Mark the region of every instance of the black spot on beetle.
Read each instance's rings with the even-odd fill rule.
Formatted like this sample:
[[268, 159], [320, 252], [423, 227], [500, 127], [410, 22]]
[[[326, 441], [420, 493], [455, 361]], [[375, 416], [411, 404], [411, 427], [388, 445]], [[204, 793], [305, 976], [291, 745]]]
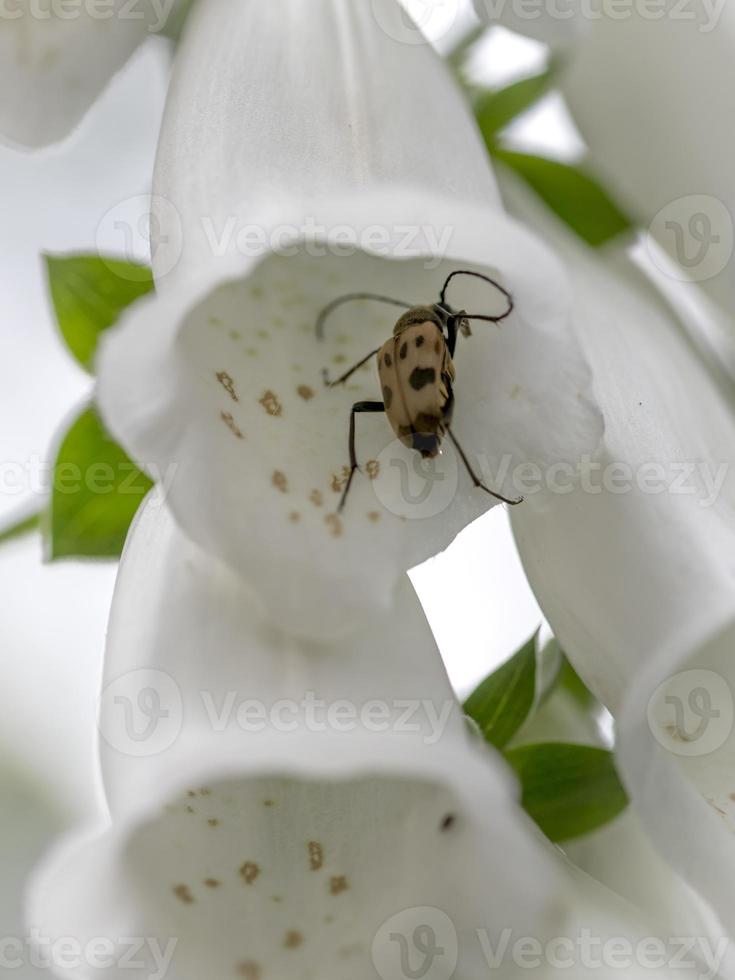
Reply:
[[392, 365], [392, 359], [389, 353], [386, 353], [384, 357], [384, 363], [386, 367], [391, 367]]
[[415, 339], [415, 344], [416, 348], [418, 348], [422, 347], [426, 339], [422, 336], [424, 335], [420, 335]]
[[434, 367], [426, 368], [415, 367], [410, 376], [409, 381], [411, 386], [415, 391], [419, 391], [427, 385], [436, 383], [436, 371]]
[[384, 406], [386, 410], [389, 410], [391, 406], [393, 397], [392, 389], [388, 386], [384, 386], [382, 390], [383, 396]]
[[453, 828], [456, 821], [456, 817], [452, 814], [448, 814], [443, 820], [440, 826], [441, 832], [446, 832]]
[[408, 346], [406, 342], [401, 345], [399, 355], [401, 360], [404, 360], [406, 358], [408, 350]]

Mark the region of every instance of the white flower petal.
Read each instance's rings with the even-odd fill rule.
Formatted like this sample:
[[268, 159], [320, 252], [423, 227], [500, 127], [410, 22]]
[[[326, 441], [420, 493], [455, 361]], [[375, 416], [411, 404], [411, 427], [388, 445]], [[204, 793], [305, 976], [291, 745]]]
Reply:
[[[395, 916], [393, 930], [413, 929], [426, 906], [434, 909], [448, 944], [458, 943], [461, 976], [482, 976], [482, 953], [474, 928], [546, 929], [560, 912], [557, 892], [561, 878], [551, 855], [515, 804], [509, 777], [490, 751], [471, 740], [415, 596], [406, 580], [396, 612], [342, 646], [321, 647], [290, 641], [261, 617], [249, 591], [229, 572], [190, 544], [153, 500], [138, 521], [124, 556], [112, 617], [101, 725], [106, 744], [102, 761], [115, 823], [104, 836], [59, 853], [36, 881], [28, 920], [46, 936], [74, 935], [83, 945], [93, 937], [144, 936], [178, 940], [173, 974], [182, 980], [202, 976], [291, 976], [372, 977], [371, 950], [376, 935], [379, 957], [392, 955], [385, 922]], [[292, 730], [283, 730], [276, 715], [285, 700], [300, 701], [311, 694], [328, 705], [351, 705], [360, 712], [355, 731], [340, 731], [336, 721], [325, 731], [303, 716]], [[131, 737], [147, 719], [142, 694], [150, 694], [150, 671], [157, 671], [161, 713], [148, 741]], [[268, 711], [262, 731], [244, 729], [235, 714], [245, 699], [258, 700]], [[206, 706], [210, 697], [219, 710], [230, 692], [236, 700], [230, 721], [218, 731]], [[380, 728], [373, 730], [365, 712], [370, 703], [386, 708]], [[183, 724], [172, 743], [166, 736], [172, 716]], [[437, 715], [447, 723], [438, 736], [427, 720]], [[168, 698], [174, 686], [180, 692], [181, 704]]]
[[[599, 462], [604, 469], [590, 474], [590, 493], [582, 486], [571, 495], [555, 497], [545, 517], [527, 508], [512, 517], [525, 569], [555, 633], [582, 676], [617, 715], [621, 772], [653, 843], [687, 881], [706, 897], [731, 930], [735, 927], [729, 889], [735, 869], [732, 808], [732, 694], [735, 684], [731, 653], [735, 627], [732, 599], [735, 489], [730, 471], [735, 422], [672, 315], [628, 261], [600, 263], [549, 225], [554, 242], [567, 253], [577, 294], [580, 336], [595, 373], [595, 390], [606, 417], [606, 452]], [[694, 746], [688, 759], [685, 729], [679, 733], [674, 701], [666, 707], [665, 696], [684, 697], [701, 688], [710, 689], [721, 716], [706, 733], [710, 741]], [[678, 679], [685, 689], [665, 689], [648, 724], [648, 704], [660, 684], [690, 668], [698, 672]], [[516, 189], [514, 208], [528, 216], [530, 210]], [[698, 720], [689, 704], [685, 727], [696, 729]]]
[[[476, 130], [444, 66], [428, 46], [403, 45], [386, 31], [380, 14], [399, 11], [394, 0], [359, 6], [318, 0], [307, 9], [299, 0], [234, 6], [227, 0], [205, 0], [195, 11], [177, 63], [157, 164], [159, 300], [141, 307], [106, 343], [100, 363], [100, 404], [110, 428], [144, 467], [173, 478], [168, 501], [182, 528], [201, 546], [227, 561], [259, 589], [272, 615], [294, 632], [331, 637], [386, 609], [401, 572], [446, 546], [459, 529], [486, 509], [494, 498], [474, 488], [452, 451], [439, 461], [437, 475], [414, 470], [418, 456], [398, 443], [384, 418], [360, 417], [358, 451], [369, 476], [357, 475], [344, 515], [336, 514], [349, 461], [346, 441], [352, 403], [380, 398], [378, 379], [369, 365], [344, 388], [324, 390], [322, 368], [336, 375], [390, 338], [398, 310], [378, 303], [343, 306], [330, 320], [324, 343], [315, 339], [319, 311], [348, 290], [377, 292], [410, 302], [435, 303], [448, 272], [465, 266], [494, 272], [513, 293], [518, 311], [499, 330], [484, 323], [458, 354], [456, 434], [493, 488], [514, 499], [512, 465], [576, 459], [599, 441], [599, 418], [584, 396], [588, 373], [567, 330], [565, 278], [556, 263], [498, 209], [495, 182]], [[501, 315], [506, 299], [490, 285], [466, 278], [455, 283], [448, 299], [473, 311]], [[264, 87], [258, 81], [264, 68], [278, 67], [279, 85]], [[418, 85], [419, 101], [396, 100], [395, 93]], [[249, 58], [241, 56], [249, 37], [262, 38]], [[314, 112], [293, 111], [307, 99]]]
[[474, 0], [475, 11], [480, 19], [491, 24], [498, 24], [515, 32], [556, 47], [562, 47], [577, 41], [587, 33], [587, 22], [581, 15], [580, 0], [567, 0], [563, 3], [528, 4], [525, 0]]
[[731, 94], [735, 79], [732, 51], [735, 40], [735, 8], [731, 3], [695, 4], [684, 12], [677, 0], [664, 0], [652, 18], [643, 6], [632, 5], [624, 17], [602, 16], [592, 22], [589, 37], [579, 47], [560, 83], [589, 146], [593, 163], [628, 208], [650, 226], [654, 236], [676, 261], [684, 263], [684, 274], [693, 277], [732, 314], [735, 309], [735, 276], [733, 272], [733, 220], [735, 201], [731, 162], [735, 156], [735, 135], [730, 126], [720, 124], [732, 114]]
[[63, 5], [42, 0], [21, 0], [7, 6], [0, 19], [0, 139], [26, 148], [39, 148], [59, 141], [71, 132], [110, 80], [147, 36], [162, 27], [160, 5], [149, 0], [131, 5], [127, 0], [112, 0], [103, 4], [81, 4]]
[[[367, 289], [417, 302], [434, 302], [448, 271], [478, 267], [501, 277], [516, 299], [516, 312], [499, 327], [479, 322], [457, 345], [454, 430], [473, 464], [491, 488], [516, 498], [514, 467], [570, 463], [596, 448], [600, 433], [599, 416], [586, 397], [588, 374], [566, 320], [566, 291], [563, 271], [526, 233], [502, 215], [407, 192], [320, 207], [327, 229], [344, 220], [357, 234], [385, 214], [384, 228], [420, 228], [410, 253], [427, 256], [433, 251], [428, 233], [451, 233], [443, 260], [394, 259], [357, 250], [351, 257], [315, 256], [307, 243], [296, 256], [214, 263], [201, 281], [141, 305], [104, 344], [99, 369], [99, 401], [109, 427], [143, 467], [168, 481], [168, 501], [183, 529], [205, 549], [223, 558], [258, 589], [273, 616], [293, 631], [315, 636], [335, 635], [387, 608], [401, 572], [445, 547], [460, 529], [495, 502], [474, 486], [448, 440], [435, 468], [399, 443], [383, 415], [358, 418], [356, 446], [365, 472], [356, 474], [343, 514], [336, 513], [349, 467], [348, 432], [351, 405], [360, 400], [382, 398], [374, 362], [341, 388], [325, 389], [321, 374], [325, 366], [334, 377], [389, 339], [397, 311], [372, 303], [346, 305], [329, 321], [324, 341], [317, 341], [315, 325], [319, 311], [338, 295]], [[474, 311], [502, 312], [506, 302], [490, 285], [467, 278], [450, 287], [450, 300]]]
[[[343, 197], [347, 193], [361, 194], [379, 186], [411, 183], [414, 189], [479, 201], [499, 207], [497, 188], [475, 123], [445, 64], [428, 44], [410, 45], [391, 35], [386, 25], [403, 23], [408, 16], [395, 0], [349, 3], [322, 0], [232, 4], [231, 0], [203, 0], [193, 13], [177, 56], [156, 165], [155, 191], [167, 201], [160, 216], [153, 268], [162, 287], [188, 282], [213, 256], [213, 242], [246, 228], [269, 230], [280, 218], [287, 221], [308, 219], [303, 199]], [[171, 203], [180, 216], [183, 230], [183, 256], [180, 235], [171, 233], [169, 215]]]

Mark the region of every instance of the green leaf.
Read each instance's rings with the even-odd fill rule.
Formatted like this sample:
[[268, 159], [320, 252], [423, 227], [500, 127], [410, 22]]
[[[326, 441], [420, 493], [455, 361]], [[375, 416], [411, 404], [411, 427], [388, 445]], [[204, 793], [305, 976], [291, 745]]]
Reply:
[[518, 730], [529, 715], [534, 705], [536, 693], [536, 658], [537, 638], [535, 634], [515, 655], [481, 683], [464, 704], [465, 713], [477, 724], [486, 740], [498, 748], [504, 747]]
[[119, 557], [131, 522], [142, 500], [152, 486], [151, 481], [132, 463], [124, 452], [106, 433], [95, 411], [89, 408], [80, 415], [68, 431], [59, 450], [54, 467], [51, 508], [47, 545], [50, 560], [72, 557]]
[[596, 697], [587, 687], [576, 672], [566, 657], [564, 657], [559, 680], [560, 685], [572, 695], [581, 706], [590, 710], [594, 710], [602, 707], [600, 703]]
[[518, 776], [522, 786], [522, 805], [551, 841], [559, 842], [588, 833], [604, 825], [624, 810], [629, 801], [615, 769], [612, 753], [599, 748], [563, 743], [545, 743], [507, 750], [505, 757]]
[[633, 223], [620, 209], [598, 182], [581, 168], [557, 161], [508, 150], [491, 144], [490, 151], [494, 159], [504, 164], [517, 173], [568, 226], [590, 245], [599, 246], [620, 235], [633, 229]]
[[101, 333], [114, 324], [125, 309], [142, 296], [152, 291], [154, 287], [151, 270], [146, 266], [94, 255], [52, 256], [46, 254], [45, 259], [51, 298], [60, 330], [69, 349], [80, 364], [88, 371], [92, 371], [94, 358]]
[[0, 545], [10, 542], [36, 530], [40, 527], [41, 520], [41, 516], [40, 512], [27, 514], [21, 518], [0, 529]]
[[482, 94], [476, 102], [475, 107], [476, 118], [485, 139], [491, 141], [496, 134], [533, 105], [549, 91], [555, 74], [555, 69], [551, 66], [541, 74], [523, 79], [499, 90]]

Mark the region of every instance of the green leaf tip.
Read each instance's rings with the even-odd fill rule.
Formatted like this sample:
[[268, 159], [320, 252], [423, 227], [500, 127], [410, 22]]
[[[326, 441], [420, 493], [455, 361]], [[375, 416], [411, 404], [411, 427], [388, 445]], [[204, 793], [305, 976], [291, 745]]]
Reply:
[[532, 711], [536, 698], [537, 634], [535, 634], [516, 654], [481, 683], [465, 702], [464, 707], [465, 713], [476, 723], [486, 740], [499, 749], [504, 747], [516, 733]]
[[627, 806], [628, 798], [616, 770], [612, 753], [604, 749], [577, 744], [548, 742], [541, 744], [518, 747], [507, 751], [504, 756], [516, 773], [522, 786], [522, 805], [550, 840], [560, 842], [592, 832], [618, 816]]
[[94, 408], [86, 408], [75, 420], [64, 436], [54, 466], [50, 520], [46, 543], [48, 558], [52, 561], [64, 558], [119, 558], [129, 527], [143, 499], [153, 485], [150, 479], [144, 475], [107, 433]]
[[82, 254], [58, 256], [46, 254], [44, 258], [51, 300], [60, 331], [70, 352], [85, 370], [92, 372], [100, 336], [103, 332], [116, 323], [123, 312], [133, 303], [154, 289], [151, 269], [142, 264], [96, 255]]

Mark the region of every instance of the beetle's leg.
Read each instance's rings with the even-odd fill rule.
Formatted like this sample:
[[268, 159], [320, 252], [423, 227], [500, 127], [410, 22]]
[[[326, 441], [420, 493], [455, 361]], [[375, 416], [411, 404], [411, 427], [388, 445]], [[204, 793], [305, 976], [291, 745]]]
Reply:
[[446, 308], [445, 296], [449, 285], [456, 276], [465, 275], [481, 279], [495, 287], [508, 300], [508, 307], [505, 312], [497, 316], [491, 316], [476, 314], [463, 313], [462, 315], [468, 319], [477, 319], [495, 323], [500, 322], [508, 317], [514, 311], [514, 301], [511, 293], [507, 290], [494, 279], [481, 273], [467, 270], [458, 270], [451, 273], [448, 277], [442, 289], [440, 296], [440, 304]]
[[354, 404], [351, 411], [350, 418], [349, 441], [350, 474], [343, 492], [341, 500], [338, 508], [338, 513], [341, 513], [344, 508], [354, 475], [359, 466], [357, 461], [355, 444], [356, 436], [355, 418], [358, 413], [381, 413], [385, 411], [385, 407], [383, 402], [373, 401], [362, 401]]
[[340, 377], [333, 381], [329, 380], [327, 369], [323, 369], [322, 373], [324, 384], [329, 387], [334, 387], [347, 381], [352, 375], [378, 353], [381, 348], [377, 348], [367, 355]]
[[451, 440], [459, 454], [472, 480], [475, 487], [483, 490], [501, 502], [514, 506], [523, 502], [524, 498], [509, 499], [491, 490], [480, 481], [470, 463], [465, 453], [451, 429], [452, 428], [446, 427]]
[[316, 327], [316, 334], [318, 339], [323, 339], [324, 333], [324, 325], [328, 317], [340, 306], [344, 303], [361, 300], [371, 300], [401, 307], [407, 309], [411, 309], [412, 305], [403, 301], [376, 294], [366, 293], [353, 293], [339, 297], [327, 305], [321, 312], [318, 317]]

